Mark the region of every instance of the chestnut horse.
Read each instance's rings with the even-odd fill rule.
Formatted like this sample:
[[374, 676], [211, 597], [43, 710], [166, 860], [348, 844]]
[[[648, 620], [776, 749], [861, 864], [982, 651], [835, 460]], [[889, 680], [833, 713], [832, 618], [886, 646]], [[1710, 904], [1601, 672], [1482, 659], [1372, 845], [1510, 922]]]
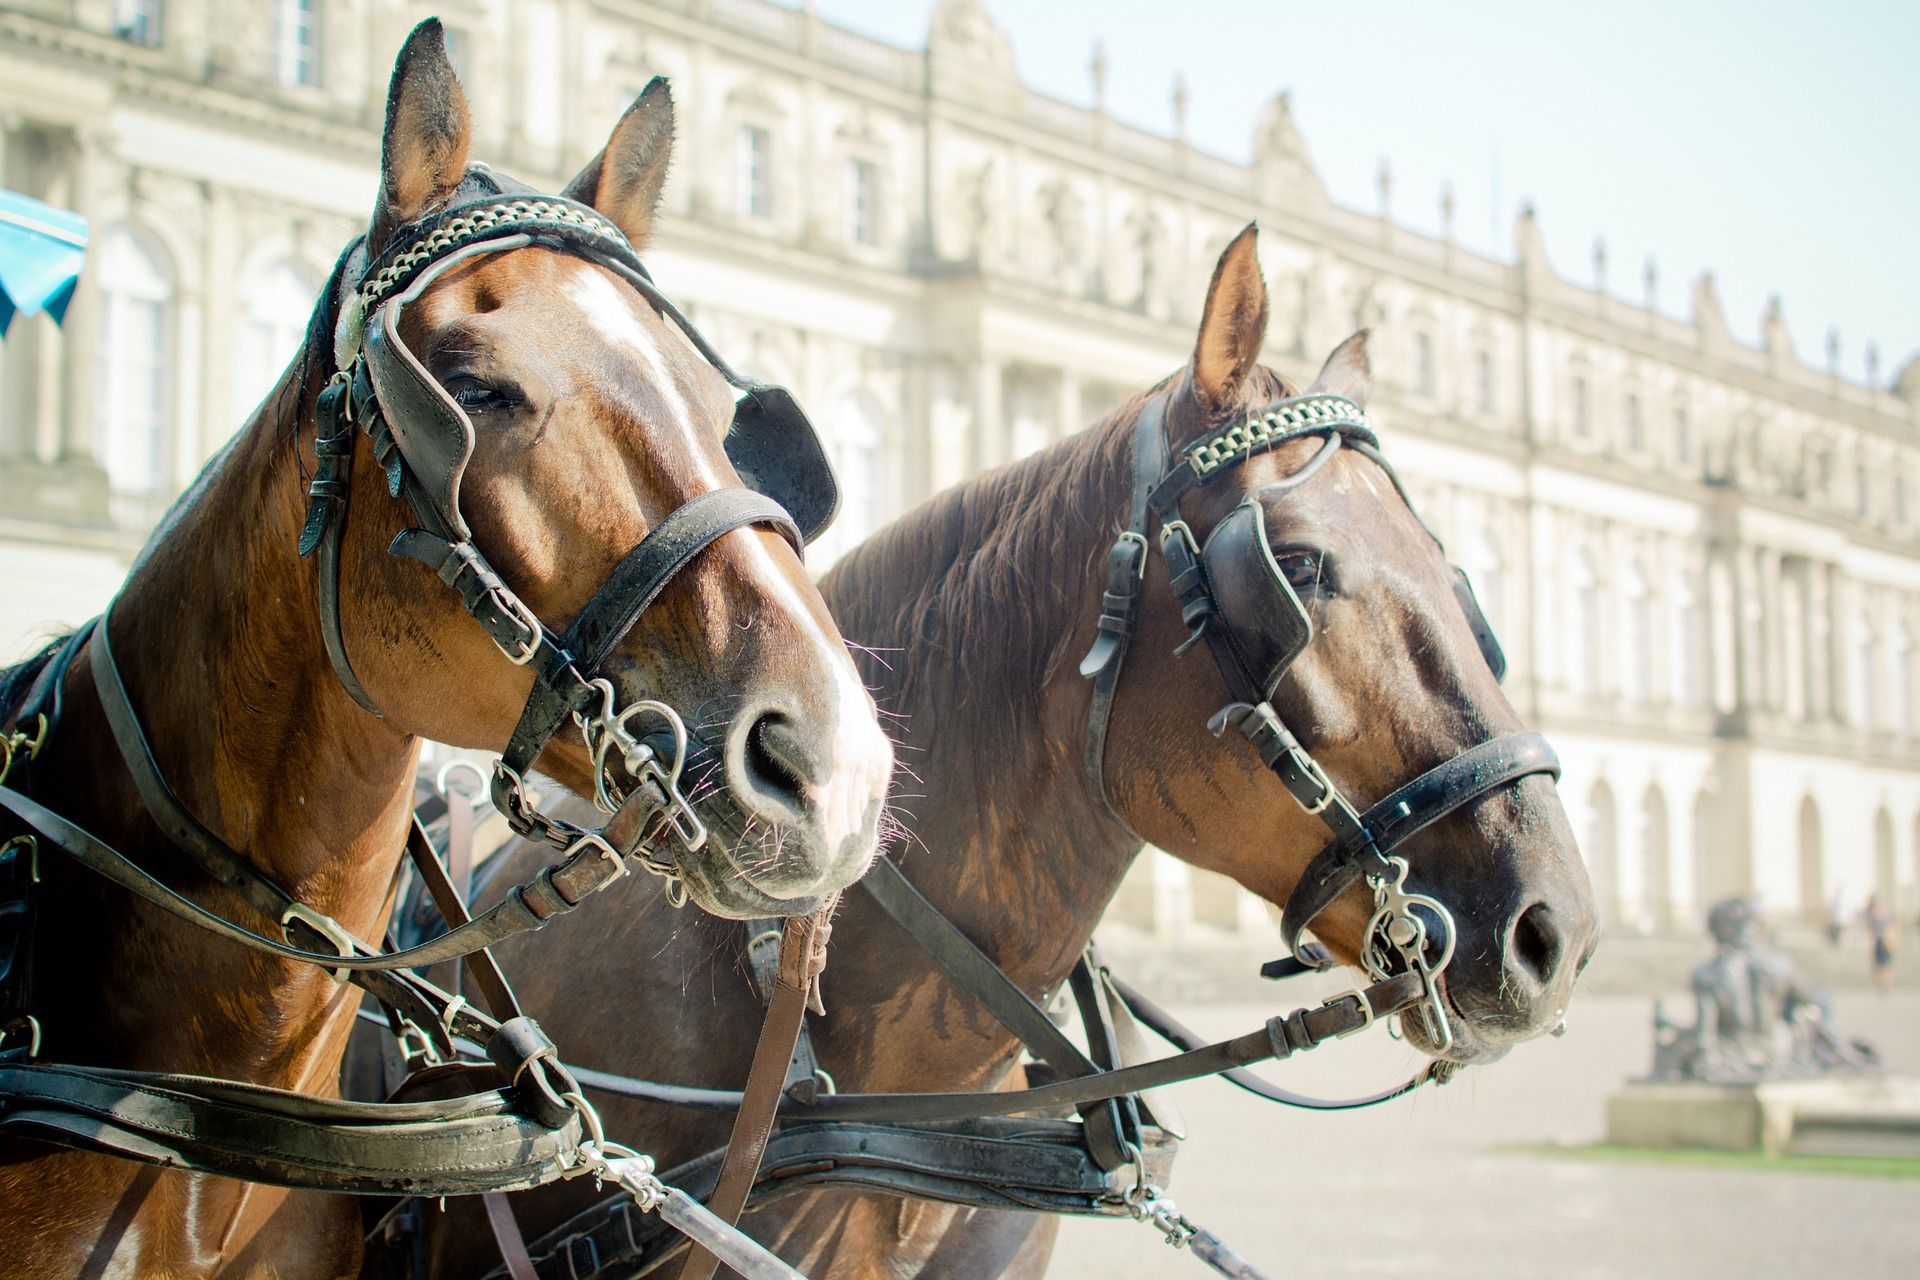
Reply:
[[[316, 568], [296, 552], [308, 506], [318, 398], [332, 377], [343, 270], [336, 270], [302, 353], [258, 412], [169, 515], [101, 623], [160, 770], [186, 808], [261, 874], [365, 940], [382, 937], [409, 822], [421, 739], [500, 751], [528, 699], [535, 668], [512, 662], [428, 568], [387, 551], [418, 510], [392, 496], [375, 451], [361, 446], [347, 475], [338, 610], [351, 669], [378, 716], [355, 704], [324, 650]], [[557, 632], [651, 529], [700, 496], [741, 483], [722, 448], [735, 402], [722, 378], [623, 277], [592, 260], [538, 242], [463, 259], [408, 302], [399, 336], [474, 429], [456, 510], [506, 587]], [[675, 577], [600, 667], [620, 703], [660, 699], [709, 734], [720, 760], [696, 809], [713, 837], [679, 857], [700, 906], [741, 916], [808, 910], [870, 866], [892, 755], [842, 640], [790, 539], [763, 518], [717, 536]], [[55, 1063], [188, 1073], [337, 1097], [340, 1056], [362, 994], [319, 968], [253, 952], [182, 922], [79, 868], [42, 840], [32, 961], [39, 1058]], [[357, 1271], [362, 1247], [359, 1200], [153, 1167], [8, 1136], [0, 1147], [0, 1276], [341, 1276]], [[279, 938], [282, 928], [181, 853], [136, 792], [97, 692], [103, 632], [95, 631], [63, 677], [61, 720], [33, 762], [34, 800], [85, 827], [160, 880], [253, 933]], [[469, 111], [433, 20], [411, 36], [394, 71], [367, 253], [377, 265], [388, 241], [492, 174], [468, 167]], [[653, 83], [566, 194], [640, 247], [648, 237], [672, 148], [673, 108], [664, 82]], [[538, 755], [541, 770], [590, 795], [596, 768], [579, 733], [565, 732]], [[19, 827], [0, 812], [0, 840]]]
[[[1147, 400], [1160, 395], [1173, 450], [1294, 390], [1256, 363], [1268, 309], [1251, 227], [1220, 258], [1189, 368], [1089, 430], [940, 494], [851, 552], [821, 583], [914, 774], [892, 807], [909, 832], [897, 855], [911, 881], [1030, 996], [1057, 991], [1145, 839], [1192, 864], [1225, 874], [1270, 903], [1284, 904], [1327, 833], [1237, 735], [1210, 736], [1208, 714], [1233, 699], [1205, 650], [1173, 656], [1189, 635], [1160, 557], [1150, 558], [1106, 739], [1104, 799], [1083, 766], [1091, 687], [1074, 668], [1095, 637], [1109, 552], [1134, 490], [1135, 422]], [[1282, 677], [1272, 702], [1347, 795], [1370, 800], [1520, 724], [1464, 616], [1446, 559], [1375, 459], [1342, 448], [1306, 483], [1262, 497], [1270, 548], [1311, 615], [1317, 637]], [[1589, 883], [1552, 781], [1537, 773], [1472, 801], [1400, 846], [1419, 889], [1451, 909], [1458, 943], [1442, 982], [1455, 1063], [1486, 1062], [1557, 1024], [1598, 933]], [[744, 973], [740, 929], [672, 913], [649, 885], [632, 885], [556, 948], [509, 946], [503, 959], [531, 1003], [558, 1028], [576, 1064], [656, 1081], [734, 1089], [743, 1078], [760, 1001]], [[1011, 1034], [864, 893], [849, 893], [841, 907], [812, 1046], [842, 1093], [990, 1090], [1007, 1086], [1017, 1050]], [[1056, 1220], [845, 1191], [795, 1194], [747, 1215], [742, 1227], [814, 1278], [1038, 1275], [1046, 1264]], [[725, 1143], [726, 1117], [606, 1098], [608, 1125], [670, 1167]], [[1251, 493], [1301, 470], [1325, 442], [1312, 436], [1252, 458], [1185, 499], [1181, 513], [1200, 542]], [[437, 1239], [440, 1276], [475, 1276], [492, 1266], [480, 1232], [455, 1204]], [[1357, 960], [1372, 900], [1356, 890], [1316, 918], [1314, 932], [1342, 961]], [[529, 1238], [551, 1231], [594, 1198], [583, 1188], [554, 1186], [514, 1197]], [[1371, 387], [1362, 334], [1336, 351], [1312, 388], [1363, 403]], [[1407, 1039], [1431, 1054], [1437, 1046], [1426, 1026], [1405, 1018]], [[577, 992], [620, 989], [620, 1017]], [[499, 878], [511, 883], [530, 855], [516, 850]]]

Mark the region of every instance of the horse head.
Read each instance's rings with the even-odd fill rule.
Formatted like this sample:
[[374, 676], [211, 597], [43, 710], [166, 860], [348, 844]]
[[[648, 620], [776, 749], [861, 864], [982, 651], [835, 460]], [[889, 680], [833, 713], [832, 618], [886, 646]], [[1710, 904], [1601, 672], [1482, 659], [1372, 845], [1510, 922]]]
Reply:
[[[1339, 346], [1307, 393], [1343, 398], [1325, 402], [1356, 429], [1301, 430], [1260, 436], [1253, 425], [1273, 404], [1301, 394], [1255, 361], [1265, 336], [1267, 297], [1251, 226], [1223, 252], [1209, 291], [1194, 356], [1159, 404], [1172, 459], [1193, 460], [1196, 443], [1227, 441], [1202, 461], [1213, 468], [1162, 516], [1160, 537], [1179, 536], [1209, 576], [1210, 598], [1202, 609], [1169, 607], [1167, 579], [1147, 582], [1106, 745], [1107, 792], [1116, 811], [1138, 835], [1197, 865], [1224, 873], [1274, 905], [1290, 903], [1316, 855], [1341, 840], [1304, 796], [1318, 784], [1296, 763], [1318, 761], [1328, 797], [1349, 797], [1357, 814], [1419, 777], [1524, 726], [1498, 683], [1503, 660], [1463, 581], [1409, 503], [1363, 422], [1371, 384], [1364, 331]], [[1455, 1062], [1485, 1061], [1561, 1022], [1577, 975], [1597, 943], [1597, 917], [1586, 873], [1549, 773], [1558, 769], [1542, 744], [1533, 766], [1450, 809], [1392, 847], [1407, 869], [1404, 891], [1443, 906], [1453, 937], [1436, 985], [1446, 1028], [1409, 1014], [1402, 1022], [1410, 1043]], [[1313, 934], [1337, 958], [1355, 964], [1373, 943], [1381, 891], [1348, 879], [1345, 889], [1309, 906]], [[1273, 711], [1272, 769], [1236, 735], [1210, 737], [1207, 713], [1238, 703], [1210, 726], [1266, 732], [1248, 698]], [[1225, 688], [1224, 666], [1239, 661], [1255, 690]], [[1438, 935], [1442, 912], [1408, 908]], [[1280, 735], [1290, 732], [1304, 751], [1291, 758]], [[1237, 419], [1249, 433], [1222, 437]]]
[[739, 413], [725, 364], [657, 291], [636, 258], [652, 232], [673, 146], [673, 103], [665, 80], [653, 80], [560, 200], [540, 195], [469, 162], [470, 118], [436, 21], [416, 28], [395, 69], [388, 105], [378, 201], [362, 257], [345, 260], [334, 285], [340, 392], [309, 412], [352, 418], [374, 441], [350, 458], [338, 519], [335, 667], [358, 700], [405, 732], [465, 747], [502, 751], [615, 809], [645, 763], [669, 760], [684, 801], [673, 871], [701, 907], [745, 918], [801, 912], [859, 877], [873, 857], [891, 754], [841, 637], [801, 562], [799, 529], [757, 497], [640, 546], [678, 512], [741, 485], [726, 442]]

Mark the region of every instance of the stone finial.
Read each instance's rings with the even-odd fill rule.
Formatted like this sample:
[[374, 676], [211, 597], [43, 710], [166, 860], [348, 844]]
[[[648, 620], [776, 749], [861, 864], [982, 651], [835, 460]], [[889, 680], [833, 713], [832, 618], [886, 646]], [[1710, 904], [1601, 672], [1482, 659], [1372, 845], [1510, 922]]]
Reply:
[[1761, 326], [1764, 349], [1771, 355], [1782, 356], [1792, 354], [1793, 346], [1784, 314], [1784, 307], [1780, 295], [1774, 293], [1769, 298], [1762, 317]]
[[1644, 262], [1642, 274], [1646, 309], [1651, 310], [1657, 309], [1659, 304], [1658, 285], [1658, 271], [1655, 259], [1652, 255], [1648, 255]]
[[1546, 262], [1546, 252], [1535, 206], [1529, 201], [1522, 204], [1515, 223], [1514, 240], [1516, 253], [1522, 264], [1531, 267], [1544, 266]]
[[1439, 201], [1442, 236], [1443, 240], [1452, 241], [1454, 234], [1454, 224], [1456, 209], [1456, 199], [1452, 184], [1448, 182], [1442, 185]]
[[1837, 377], [1841, 373], [1842, 341], [1841, 333], [1837, 325], [1830, 325], [1827, 331], [1825, 346], [1828, 372]]
[[1187, 78], [1184, 72], [1175, 72], [1171, 92], [1171, 103], [1176, 137], [1184, 142], [1187, 138], [1190, 95]]
[[1107, 104], [1107, 88], [1110, 65], [1104, 40], [1097, 39], [1094, 43], [1089, 65], [1095, 110], [1105, 111]]
[[1592, 259], [1594, 275], [1594, 287], [1596, 291], [1605, 292], [1608, 282], [1608, 250], [1604, 237], [1596, 235], [1592, 250]]
[[1723, 308], [1712, 271], [1704, 271], [1696, 278], [1691, 290], [1692, 320], [1704, 339], [1719, 340], [1726, 338], [1728, 334]]
[[1864, 355], [1865, 381], [1869, 387], [1877, 390], [1880, 386], [1880, 352], [1876, 342], [1870, 341], [1866, 344]]
[[1393, 180], [1389, 161], [1384, 155], [1380, 160], [1376, 178], [1376, 182], [1380, 204], [1380, 215], [1383, 219], [1391, 216], [1391, 199]]

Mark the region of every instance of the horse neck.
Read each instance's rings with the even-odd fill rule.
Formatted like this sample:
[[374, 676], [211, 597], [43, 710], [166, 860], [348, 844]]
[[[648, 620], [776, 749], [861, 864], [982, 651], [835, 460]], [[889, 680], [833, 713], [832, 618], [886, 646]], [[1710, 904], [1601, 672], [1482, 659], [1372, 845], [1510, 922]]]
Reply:
[[[356, 708], [332, 673], [318, 628], [314, 570], [295, 553], [305, 502], [299, 458], [313, 431], [298, 415], [310, 398], [289, 381], [268, 403], [174, 510], [110, 610], [114, 657], [164, 778], [193, 815], [289, 892], [361, 932], [371, 929], [402, 841], [417, 742]], [[106, 771], [117, 786], [132, 788], [123, 769]], [[93, 698], [90, 678], [74, 692]]]
[[907, 831], [895, 855], [915, 884], [1029, 991], [1057, 985], [1083, 948], [1139, 846], [1094, 793], [1082, 765], [1087, 695], [1074, 644], [1087, 635], [1100, 598], [1107, 550], [1127, 512], [1132, 491], [1131, 413], [1123, 413], [1029, 458], [950, 489], [852, 554], [821, 584], [830, 606], [851, 641], [884, 715], [895, 720], [905, 778], [892, 809]]

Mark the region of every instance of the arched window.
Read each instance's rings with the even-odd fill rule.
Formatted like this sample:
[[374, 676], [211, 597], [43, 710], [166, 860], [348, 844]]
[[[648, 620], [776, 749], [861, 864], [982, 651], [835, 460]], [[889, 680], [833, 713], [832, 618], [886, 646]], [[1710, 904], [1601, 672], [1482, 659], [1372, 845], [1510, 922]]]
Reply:
[[317, 291], [293, 263], [281, 259], [251, 273], [238, 290], [241, 312], [233, 342], [233, 374], [236, 412], [250, 415], [299, 351]]
[[1809, 794], [1801, 802], [1798, 819], [1798, 861], [1800, 909], [1803, 917], [1808, 923], [1824, 923], [1826, 918], [1824, 857], [1822, 833], [1818, 806]]
[[1671, 859], [1669, 849], [1668, 808], [1663, 794], [1658, 786], [1650, 786], [1644, 796], [1641, 808], [1641, 834], [1642, 876], [1640, 921], [1643, 932], [1664, 932], [1672, 926]]
[[94, 260], [99, 282], [101, 313], [96, 409], [99, 456], [114, 491], [133, 494], [152, 494], [169, 487], [172, 420], [173, 280], [163, 255], [126, 226], [112, 228], [102, 238]]
[[842, 398], [825, 424], [825, 439], [840, 486], [841, 504], [834, 525], [818, 544], [820, 568], [824, 568], [875, 531], [885, 517], [884, 431], [866, 396], [856, 393]]
[[1575, 556], [1569, 575], [1568, 685], [1576, 692], [1595, 697], [1600, 691], [1601, 637], [1600, 579], [1592, 554], [1583, 549]]
[[1499, 634], [1505, 622], [1504, 573], [1505, 566], [1496, 531], [1491, 524], [1473, 525], [1466, 550], [1466, 568], [1476, 597], [1490, 626]]
[[1623, 654], [1622, 691], [1632, 700], [1642, 702], [1649, 700], [1652, 692], [1654, 658], [1651, 586], [1638, 560], [1628, 560], [1622, 579], [1621, 598], [1625, 632]]
[[1613, 793], [1608, 783], [1603, 779], [1594, 784], [1589, 799], [1589, 809], [1584, 851], [1597, 905], [1604, 923], [1615, 921], [1619, 915], [1617, 817]]

